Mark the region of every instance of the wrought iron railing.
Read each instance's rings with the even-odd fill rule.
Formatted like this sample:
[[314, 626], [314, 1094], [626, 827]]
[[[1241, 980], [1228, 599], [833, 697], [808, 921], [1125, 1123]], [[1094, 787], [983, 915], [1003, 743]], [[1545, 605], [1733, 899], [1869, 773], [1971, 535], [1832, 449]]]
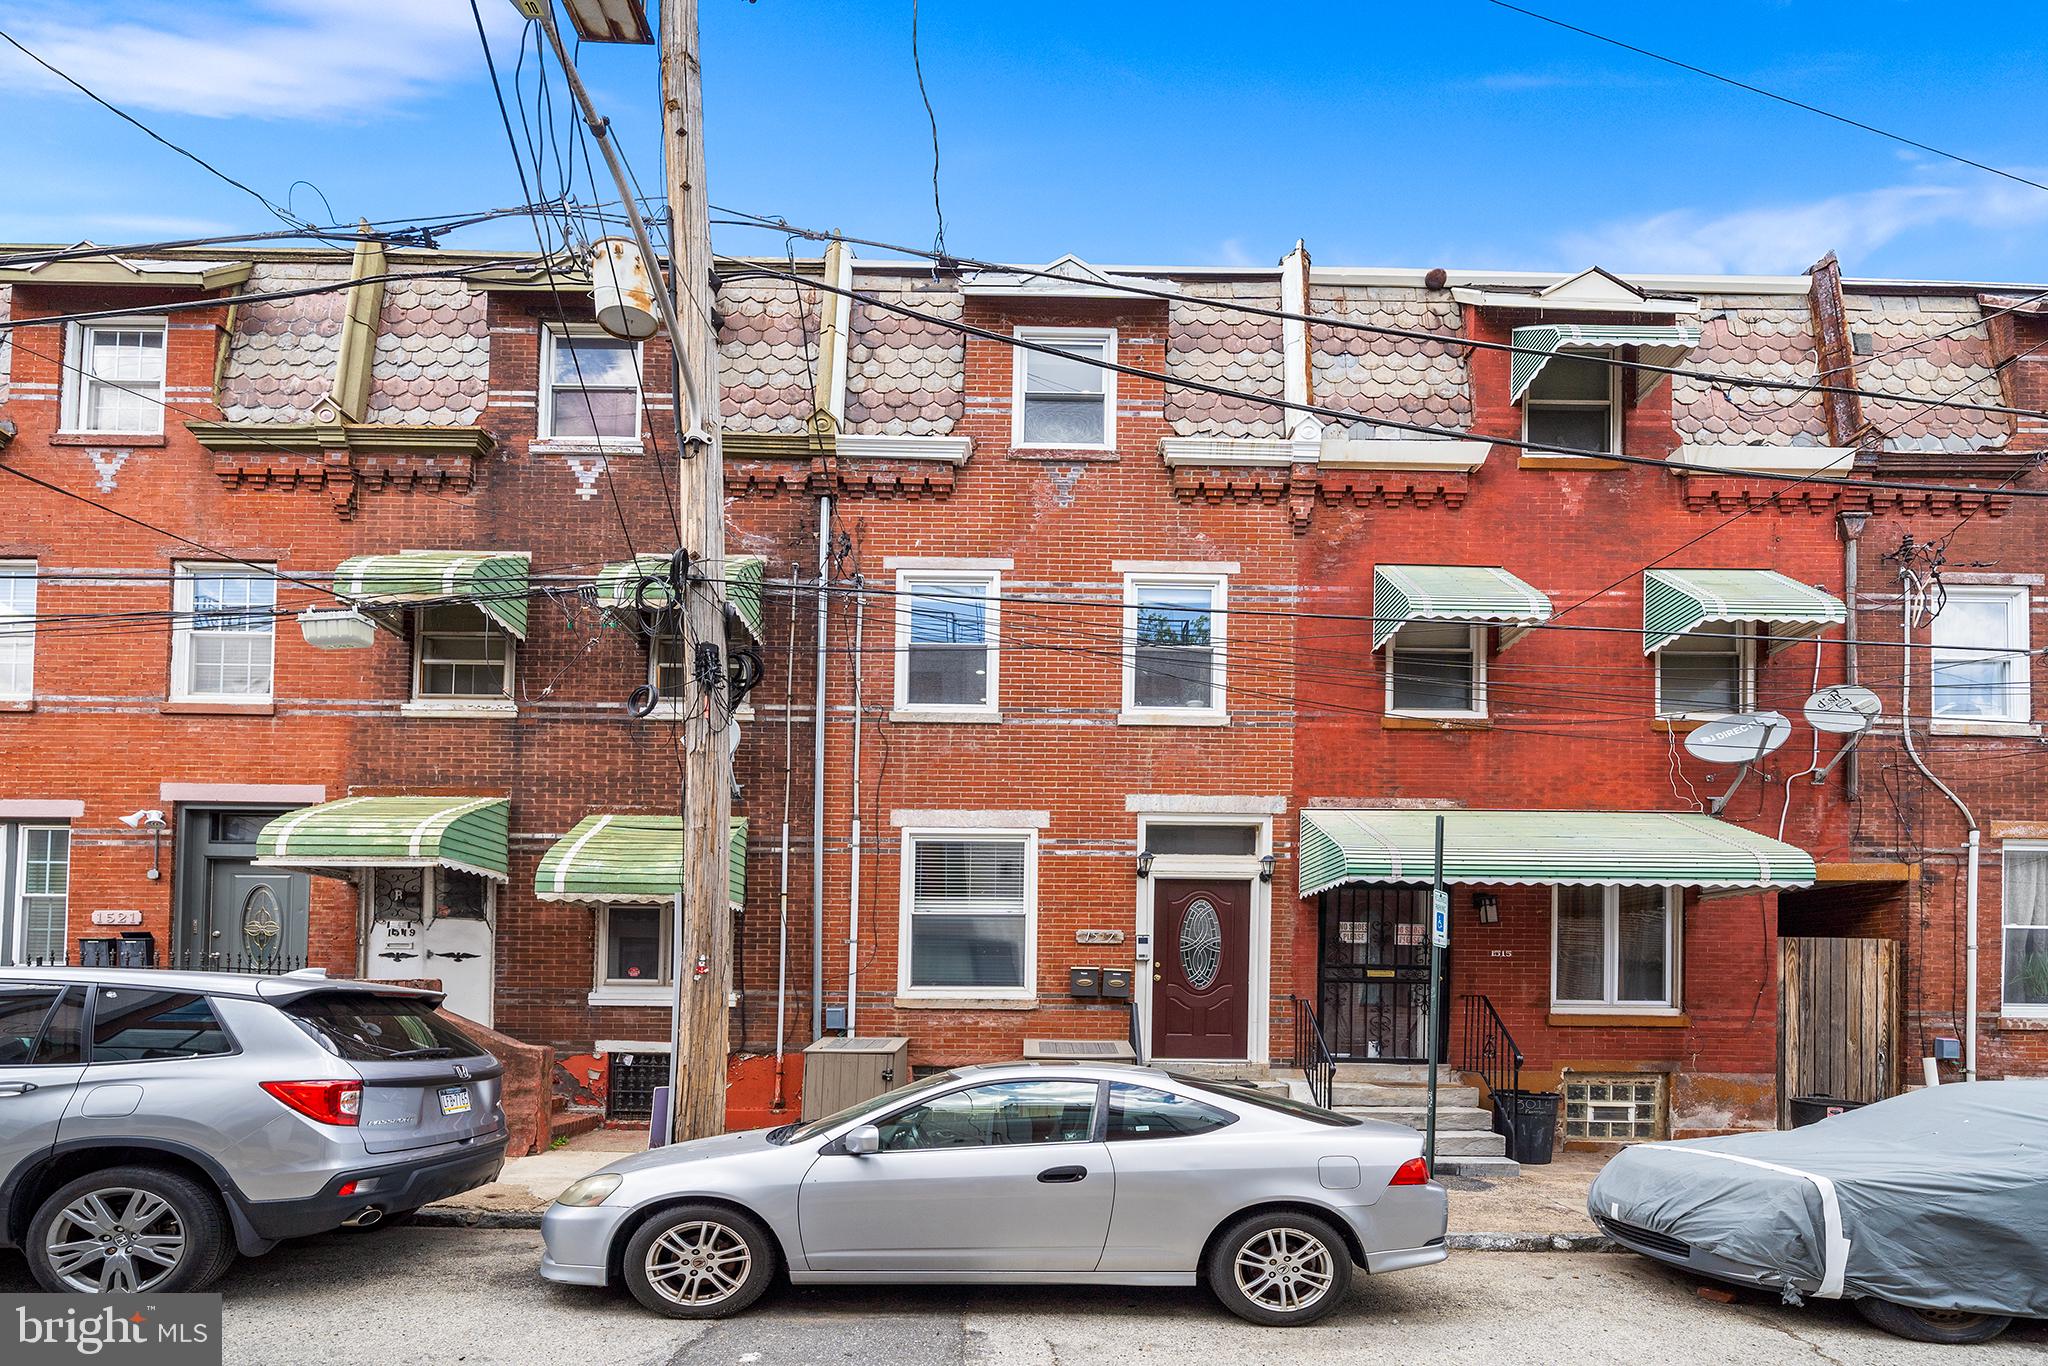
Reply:
[[1337, 1061], [1329, 1048], [1312, 1003], [1297, 995], [1293, 1000], [1295, 1032], [1294, 1063], [1304, 1071], [1314, 1104], [1327, 1107], [1332, 1104]]
[[1513, 1094], [1520, 1091], [1520, 1071], [1526, 1059], [1487, 996], [1467, 993], [1460, 998], [1462, 1015], [1461, 1026], [1460, 1071], [1478, 1074], [1486, 1084], [1490, 1098], [1506, 1132], [1508, 1156], [1515, 1157]]
[[247, 975], [276, 975], [318, 966], [303, 956], [210, 953], [149, 955], [87, 952], [83, 954], [28, 956], [18, 965], [26, 967], [89, 967], [130, 968], [217, 972]]

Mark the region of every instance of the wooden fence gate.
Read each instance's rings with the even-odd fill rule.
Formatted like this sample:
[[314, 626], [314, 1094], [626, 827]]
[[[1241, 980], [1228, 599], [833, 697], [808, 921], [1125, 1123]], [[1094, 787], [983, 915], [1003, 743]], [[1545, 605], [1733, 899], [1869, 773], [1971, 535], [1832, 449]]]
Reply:
[[1899, 945], [1888, 939], [1789, 937], [1780, 939], [1780, 1019], [1777, 1074], [1780, 1128], [1790, 1126], [1790, 1097], [1813, 1095], [1868, 1102], [1896, 1094], [1899, 1038]]

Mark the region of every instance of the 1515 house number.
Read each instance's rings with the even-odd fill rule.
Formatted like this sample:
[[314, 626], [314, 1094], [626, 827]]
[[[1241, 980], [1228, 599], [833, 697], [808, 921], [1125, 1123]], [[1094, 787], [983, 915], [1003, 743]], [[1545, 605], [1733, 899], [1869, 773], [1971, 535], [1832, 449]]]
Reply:
[[1497, 949], [1490, 950], [1490, 956], [1494, 958], [1513, 958], [1513, 950]]

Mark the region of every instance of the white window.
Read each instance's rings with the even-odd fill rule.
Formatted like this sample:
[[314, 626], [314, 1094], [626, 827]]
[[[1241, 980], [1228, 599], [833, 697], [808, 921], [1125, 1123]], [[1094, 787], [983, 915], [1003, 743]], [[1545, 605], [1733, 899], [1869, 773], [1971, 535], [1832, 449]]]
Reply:
[[513, 637], [478, 607], [464, 602], [427, 606], [417, 612], [414, 694], [415, 701], [470, 703], [510, 702], [515, 650]]
[[272, 695], [277, 582], [272, 570], [235, 565], [189, 563], [176, 565], [171, 697], [175, 700], [268, 701]]
[[669, 983], [672, 906], [654, 905], [603, 905], [598, 908], [599, 924], [595, 996], [626, 995], [639, 988], [659, 989]]
[[2002, 848], [2003, 1004], [2005, 1015], [2048, 1017], [2048, 843], [2007, 842]]
[[1138, 719], [1223, 718], [1226, 704], [1227, 577], [1218, 575], [1130, 574], [1125, 577], [1124, 713]]
[[684, 639], [677, 634], [659, 634], [652, 638], [650, 646], [650, 683], [657, 691], [660, 707], [671, 708], [682, 700], [690, 679], [690, 671]]
[[1031, 830], [952, 829], [904, 832], [898, 988], [906, 995], [1030, 998], [1035, 992], [1036, 832]]
[[36, 566], [33, 561], [0, 561], [0, 700], [26, 699], [32, 696], [35, 634]]
[[65, 432], [153, 435], [163, 432], [166, 325], [161, 319], [139, 318], [72, 325], [69, 334], [72, 357], [65, 374], [61, 426]]
[[1059, 355], [1013, 347], [1013, 446], [1104, 450], [1115, 446], [1115, 373], [1102, 366], [1117, 361], [1116, 333], [1111, 329], [1017, 328], [1014, 335], [1020, 340], [1058, 349]]
[[1945, 603], [1931, 624], [1932, 715], [1939, 720], [2026, 723], [2030, 717], [2029, 594], [2025, 588], [1949, 587]]
[[70, 834], [68, 826], [0, 822], [0, 963], [63, 962], [68, 952], [68, 901]]
[[539, 430], [541, 437], [637, 447], [640, 436], [641, 397], [639, 344], [575, 328], [565, 335], [553, 328], [543, 328]]
[[1665, 719], [1712, 718], [1750, 710], [1754, 696], [1755, 638], [1747, 627], [1732, 625], [1722, 629], [1697, 632], [1675, 638], [1655, 652], [1656, 715]]
[[1000, 577], [996, 573], [953, 571], [900, 571], [897, 580], [895, 707], [903, 709], [971, 714], [992, 714], [998, 705], [996, 631], [1000, 594]]
[[1672, 887], [1554, 887], [1552, 1001], [1559, 1010], [1671, 1011], [1678, 1003], [1679, 893]]
[[1600, 456], [1621, 450], [1620, 366], [1608, 363], [1615, 357], [1612, 351], [1553, 355], [1523, 394], [1524, 441]]
[[1389, 714], [1476, 717], [1486, 715], [1486, 626], [1462, 623], [1414, 622], [1403, 625], [1388, 644], [1386, 667], [1386, 709]]

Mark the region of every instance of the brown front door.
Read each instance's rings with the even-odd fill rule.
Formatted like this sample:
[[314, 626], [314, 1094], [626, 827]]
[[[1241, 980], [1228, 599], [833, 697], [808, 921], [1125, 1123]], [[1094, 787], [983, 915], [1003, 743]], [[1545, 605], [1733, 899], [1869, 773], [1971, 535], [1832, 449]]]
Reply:
[[1250, 886], [1246, 881], [1160, 880], [1155, 885], [1153, 981], [1152, 985], [1152, 1055], [1159, 1058], [1241, 1059], [1247, 1056], [1250, 996], [1249, 955]]

